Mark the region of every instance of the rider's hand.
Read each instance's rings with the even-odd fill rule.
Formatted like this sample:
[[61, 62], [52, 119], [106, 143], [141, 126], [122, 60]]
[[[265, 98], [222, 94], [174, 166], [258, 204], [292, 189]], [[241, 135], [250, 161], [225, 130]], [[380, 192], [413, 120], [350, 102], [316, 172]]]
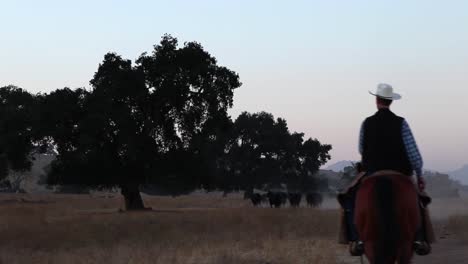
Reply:
[[425, 190], [425, 186], [426, 184], [423, 178], [424, 177], [418, 176], [417, 179], [418, 187], [420, 191], [424, 191]]

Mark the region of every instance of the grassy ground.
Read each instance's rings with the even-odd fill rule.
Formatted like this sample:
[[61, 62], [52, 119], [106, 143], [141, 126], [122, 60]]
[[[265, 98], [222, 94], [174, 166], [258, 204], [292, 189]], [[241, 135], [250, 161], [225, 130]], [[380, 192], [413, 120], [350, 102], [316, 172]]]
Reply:
[[460, 240], [464, 243], [468, 243], [468, 198], [464, 198], [460, 199], [453, 198], [447, 199], [436, 199], [430, 206], [430, 210], [432, 218], [433, 219], [436, 231], [441, 237], [445, 238], [447, 233], [453, 235], [456, 239]]
[[[307, 208], [284, 208], [280, 209], [254, 208], [240, 196], [234, 195], [224, 198], [219, 194], [199, 194], [174, 198], [170, 197], [144, 197], [147, 206], [151, 206], [154, 210], [145, 212], [118, 212], [123, 203], [119, 195], [10, 195], [0, 194], [0, 264], [33, 263], [58, 263], [62, 264], [77, 263], [139, 263], [146, 263], [249, 264], [348, 263], [345, 248], [336, 244], [338, 220], [338, 211], [333, 201], [327, 201], [325, 209], [319, 210]], [[446, 224], [448, 216], [466, 214], [466, 200], [435, 200], [431, 208], [436, 230], [449, 229], [451, 234], [456, 234], [468, 243], [468, 216], [452, 216]]]
[[468, 214], [464, 215], [458, 215], [450, 217], [448, 223], [448, 230], [457, 236], [463, 243], [468, 244]]
[[176, 198], [155, 198], [145, 197], [146, 204], [154, 208], [149, 212], [119, 213], [117, 209], [121, 206], [120, 197], [108, 198], [73, 195], [45, 196], [12, 195], [0, 197], [0, 263], [190, 263], [260, 263], [337, 263], [335, 256], [339, 248], [336, 244], [337, 210], [317, 210], [305, 208], [293, 209], [287, 208], [283, 209], [253, 208], [239, 197], [223, 198], [211, 195], [195, 195]]

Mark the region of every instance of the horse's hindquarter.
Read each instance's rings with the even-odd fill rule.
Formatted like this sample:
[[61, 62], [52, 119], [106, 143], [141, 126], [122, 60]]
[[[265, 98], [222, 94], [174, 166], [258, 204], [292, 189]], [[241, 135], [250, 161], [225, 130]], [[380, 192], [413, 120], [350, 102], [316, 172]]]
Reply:
[[[420, 222], [420, 215], [418, 205], [418, 198], [416, 189], [409, 177], [400, 175], [385, 175], [381, 176], [372, 176], [364, 180], [357, 193], [356, 199], [355, 218], [356, 225], [360, 238], [366, 244], [366, 256], [374, 255], [374, 250], [369, 249], [388, 239], [394, 234], [393, 238], [396, 239], [395, 250], [401, 253], [394, 253], [400, 256], [411, 254], [412, 250], [412, 244], [417, 229]], [[387, 186], [390, 191], [389, 200], [384, 200], [387, 198], [386, 193], [376, 189], [382, 188], [382, 181], [378, 177], [385, 177]], [[386, 233], [388, 237], [382, 237], [382, 228], [384, 225], [391, 226], [391, 232]]]
[[401, 241], [408, 241], [413, 242], [415, 238], [415, 234], [421, 222], [420, 218], [421, 218], [419, 206], [418, 195], [416, 188], [412, 181], [408, 178], [403, 178], [403, 180], [394, 181], [395, 190], [397, 190], [396, 197], [396, 201], [397, 206], [396, 210], [397, 218], [396, 218], [400, 227], [401, 237]]
[[[373, 186], [375, 181], [372, 177], [363, 182], [358, 190], [356, 195], [355, 210], [355, 222], [357, 230], [362, 241], [367, 241], [374, 240], [373, 233], [369, 231], [375, 228], [375, 226], [370, 227], [369, 225], [375, 225], [375, 221], [372, 221], [374, 218], [375, 209], [373, 208], [374, 204], [373, 202], [375, 198], [374, 199]], [[364, 227], [368, 226], [368, 228]]]
[[418, 196], [417, 191], [412, 181], [408, 176], [396, 175], [387, 175], [385, 176], [372, 176], [365, 180], [364, 180], [357, 193], [356, 199], [355, 220], [359, 233], [361, 234], [361, 230], [363, 231], [361, 239], [365, 239], [366, 236], [372, 239], [372, 234], [367, 234], [364, 227], [367, 225], [377, 224], [374, 220], [378, 215], [378, 209], [384, 209], [382, 208], [376, 208], [376, 194], [375, 185], [378, 177], [389, 177], [392, 181], [394, 204], [394, 211], [396, 215], [396, 219], [400, 229], [403, 229], [402, 239], [408, 239], [410, 235], [413, 237], [412, 230], [420, 224], [420, 213], [418, 205]]

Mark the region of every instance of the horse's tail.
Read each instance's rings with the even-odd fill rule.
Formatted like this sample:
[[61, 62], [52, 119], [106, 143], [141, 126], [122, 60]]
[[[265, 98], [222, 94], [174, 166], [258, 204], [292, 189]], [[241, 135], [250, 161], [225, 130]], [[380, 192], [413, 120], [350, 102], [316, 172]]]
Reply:
[[396, 252], [398, 247], [398, 223], [396, 217], [396, 204], [395, 199], [397, 194], [395, 194], [393, 184], [391, 179], [387, 177], [377, 177], [375, 184], [375, 197], [377, 217], [377, 225], [378, 239], [375, 245], [375, 251], [374, 255], [376, 258], [376, 263], [385, 263], [386, 259], [397, 253]]

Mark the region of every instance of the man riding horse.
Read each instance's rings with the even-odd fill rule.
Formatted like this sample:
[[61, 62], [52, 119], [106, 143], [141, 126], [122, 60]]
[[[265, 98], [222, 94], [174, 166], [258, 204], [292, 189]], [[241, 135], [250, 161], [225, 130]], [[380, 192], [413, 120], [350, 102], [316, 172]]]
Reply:
[[[422, 176], [423, 161], [410, 128], [405, 119], [396, 115], [390, 110], [390, 106], [394, 100], [398, 100], [402, 97], [393, 91], [392, 85], [384, 84], [379, 84], [376, 93], [369, 92], [376, 97], [376, 103], [378, 111], [374, 115], [367, 118], [361, 125], [359, 140], [359, 151], [362, 156], [362, 161], [359, 165], [360, 172], [351, 187], [344, 193], [340, 194], [339, 200], [345, 210], [345, 231], [350, 248], [350, 253], [355, 256], [363, 255], [364, 249], [364, 244], [359, 237], [354, 220], [356, 194], [359, 186], [363, 179], [368, 178], [372, 175], [382, 171], [393, 171], [399, 174], [403, 174], [409, 177], [415, 172], [417, 179], [418, 188], [422, 192], [425, 187], [425, 182]], [[429, 241], [423, 229], [422, 224], [415, 236], [414, 247], [415, 252], [420, 255], [427, 255], [430, 251]]]

